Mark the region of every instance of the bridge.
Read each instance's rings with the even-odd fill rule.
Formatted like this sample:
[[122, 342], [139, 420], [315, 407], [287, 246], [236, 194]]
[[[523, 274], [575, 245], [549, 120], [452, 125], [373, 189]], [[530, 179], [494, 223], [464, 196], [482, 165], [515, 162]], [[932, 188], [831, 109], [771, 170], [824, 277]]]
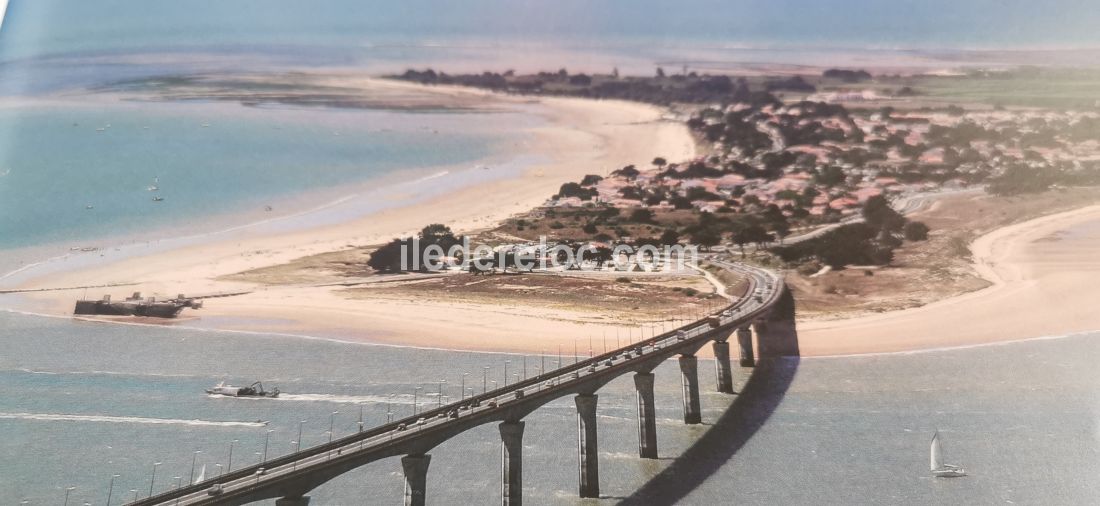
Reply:
[[516, 506], [522, 505], [522, 441], [526, 416], [552, 400], [573, 395], [578, 415], [578, 470], [580, 498], [599, 497], [598, 435], [596, 421], [598, 390], [616, 378], [631, 373], [637, 390], [639, 458], [657, 459], [657, 443], [653, 370], [664, 361], [676, 356], [680, 366], [683, 388], [683, 419], [686, 424], [701, 424], [697, 352], [710, 342], [715, 356], [718, 392], [733, 394], [733, 380], [729, 338], [734, 337], [739, 351], [739, 366], [752, 367], [755, 363], [753, 333], [761, 359], [798, 355], [793, 298], [776, 272], [712, 259], [713, 264], [742, 275], [749, 281], [745, 295], [719, 310], [669, 332], [487, 392], [277, 458], [133, 502], [130, 506], [207, 505], [240, 505], [276, 498], [276, 506], [308, 506], [310, 491], [344, 473], [380, 459], [399, 456], [405, 479], [404, 505], [417, 506], [425, 505], [430, 451], [454, 436], [483, 424], [497, 423], [501, 440], [501, 505]]

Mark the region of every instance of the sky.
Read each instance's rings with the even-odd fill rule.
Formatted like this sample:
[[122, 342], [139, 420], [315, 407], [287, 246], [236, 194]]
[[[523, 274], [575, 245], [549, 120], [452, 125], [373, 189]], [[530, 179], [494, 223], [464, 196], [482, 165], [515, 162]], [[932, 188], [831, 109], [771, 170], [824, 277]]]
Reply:
[[683, 45], [812, 48], [929, 49], [967, 49], [1100, 48], [1100, 11], [1095, 0], [685, 0], [383, 0], [12, 0], [3, 32], [4, 52], [8, 57], [84, 52], [202, 48], [206, 47], [237, 48], [328, 47], [340, 49], [399, 44], [445, 44], [473, 40], [509, 46], [517, 42], [566, 43], [588, 47], [616, 44], [674, 46]]

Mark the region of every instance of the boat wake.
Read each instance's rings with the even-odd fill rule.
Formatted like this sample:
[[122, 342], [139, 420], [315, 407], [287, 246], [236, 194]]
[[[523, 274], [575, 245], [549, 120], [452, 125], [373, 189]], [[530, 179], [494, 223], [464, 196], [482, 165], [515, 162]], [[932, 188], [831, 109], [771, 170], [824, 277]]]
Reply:
[[382, 404], [386, 403], [401, 404], [412, 404], [413, 400], [411, 396], [403, 395], [397, 395], [393, 397], [377, 395], [351, 396], [345, 395], [323, 394], [291, 394], [283, 393], [275, 400], [290, 401], [317, 402], [326, 402], [346, 404]]
[[135, 417], [96, 415], [53, 414], [45, 413], [0, 413], [0, 419], [47, 421], [62, 421], [144, 424], [159, 425], [177, 425], [200, 426], [229, 427], [265, 427], [267, 422], [216, 421], [195, 419], [191, 420]]

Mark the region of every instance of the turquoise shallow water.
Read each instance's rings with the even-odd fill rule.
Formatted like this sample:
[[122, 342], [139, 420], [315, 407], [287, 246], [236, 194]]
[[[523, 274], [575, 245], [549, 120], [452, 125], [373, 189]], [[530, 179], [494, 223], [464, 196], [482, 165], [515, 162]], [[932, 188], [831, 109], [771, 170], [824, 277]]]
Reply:
[[[463, 169], [492, 153], [492, 145], [505, 137], [498, 133], [464, 127], [454, 114], [402, 114], [380, 111], [251, 110], [234, 104], [134, 105], [110, 103], [100, 106], [0, 108], [0, 175], [0, 248], [32, 245], [63, 240], [73, 241], [159, 229], [191, 228], [204, 217], [243, 211], [256, 213], [269, 204], [282, 214], [294, 195], [343, 186], [349, 189], [400, 170], [462, 165]], [[464, 114], [463, 121], [488, 122], [484, 114]], [[159, 191], [146, 191], [156, 181]], [[153, 203], [154, 195], [165, 200]]]
[[[737, 370], [737, 397], [713, 393], [713, 367], [700, 364], [705, 425], [687, 428], [680, 421], [679, 374], [673, 361], [657, 369], [660, 462], [637, 460], [633, 385], [624, 377], [600, 391], [600, 461], [604, 503], [655, 504], [975, 504], [1086, 504], [1100, 497], [1094, 477], [1100, 470], [1100, 409], [1097, 335], [1084, 336], [919, 354], [803, 360], [767, 374], [746, 388], [747, 370]], [[234, 465], [257, 461], [269, 428], [272, 454], [289, 451], [302, 419], [305, 444], [324, 442], [333, 410], [337, 435], [355, 431], [361, 405], [368, 425], [384, 421], [388, 401], [396, 412], [408, 415], [417, 385], [421, 405], [435, 403], [439, 379], [447, 380], [445, 395], [457, 397], [462, 372], [469, 372], [467, 387], [480, 388], [480, 367], [491, 366], [490, 379], [501, 380], [506, 358], [515, 372], [522, 357], [383, 347], [279, 337], [146, 327], [121, 327], [0, 312], [0, 496], [47, 504], [59, 502], [65, 486], [77, 486], [73, 499], [104, 504], [110, 474], [120, 474], [115, 493], [147, 492], [152, 462], [162, 462], [154, 488], [169, 488], [175, 476], [188, 476], [194, 449], [210, 473], [228, 462], [229, 443], [234, 440]], [[529, 504], [596, 504], [575, 499], [575, 421], [571, 399], [557, 401], [526, 418], [524, 492]], [[428, 485], [430, 504], [491, 504], [499, 500], [499, 442], [494, 426], [483, 426], [434, 449]], [[396, 458], [359, 469], [313, 491], [313, 505], [399, 504], [403, 486]], [[284, 390], [284, 400], [237, 400], [207, 397], [201, 390], [223, 379], [238, 385], [257, 378]], [[945, 440], [948, 459], [969, 469], [970, 477], [937, 481], [928, 476], [928, 439], [937, 428]], [[531, 371], [541, 359], [528, 357]], [[268, 419], [267, 427], [248, 423]]]

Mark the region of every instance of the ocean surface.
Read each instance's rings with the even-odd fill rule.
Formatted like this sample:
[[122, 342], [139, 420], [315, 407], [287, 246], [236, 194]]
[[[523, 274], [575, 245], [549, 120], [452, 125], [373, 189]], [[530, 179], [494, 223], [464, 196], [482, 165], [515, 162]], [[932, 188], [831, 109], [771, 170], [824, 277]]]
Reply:
[[[700, 364], [704, 425], [687, 427], [681, 422], [679, 372], [673, 361], [656, 370], [659, 462], [637, 459], [635, 401], [630, 377], [621, 378], [599, 392], [599, 434], [602, 501], [576, 499], [575, 413], [570, 398], [558, 400], [528, 416], [524, 441], [524, 495], [530, 504], [774, 504], [1091, 504], [1099, 497], [1100, 450], [1099, 335], [1085, 335], [947, 351], [862, 357], [805, 359], [764, 370], [747, 386], [748, 369], [737, 369], [737, 396], [713, 393], [713, 366]], [[269, 429], [269, 456], [292, 451], [301, 420], [304, 445], [324, 442], [331, 423], [337, 436], [355, 431], [361, 410], [367, 426], [385, 421], [388, 408], [399, 416], [411, 414], [414, 396], [421, 407], [437, 404], [440, 379], [447, 400], [458, 396], [464, 372], [467, 388], [481, 391], [481, 368], [489, 366], [488, 381], [503, 381], [504, 361], [510, 359], [509, 374], [522, 371], [523, 356], [452, 352], [144, 326], [115, 326], [0, 312], [0, 498], [57, 505], [68, 486], [75, 486], [72, 504], [105, 503], [111, 474], [117, 474], [113, 504], [147, 494], [154, 462], [161, 462], [153, 490], [164, 490], [189, 477], [194, 450], [209, 476], [228, 464], [231, 443], [234, 467], [259, 461]], [[428, 504], [493, 504], [499, 501], [499, 441], [495, 426], [488, 425], [456, 437], [433, 450], [428, 482]], [[397, 457], [367, 465], [311, 492], [315, 505], [399, 504], [404, 486]], [[256, 379], [285, 393], [277, 400], [241, 400], [206, 396], [202, 390], [223, 380], [239, 385]], [[931, 479], [927, 468], [929, 439], [939, 429], [948, 461], [964, 466], [971, 476], [952, 480]], [[556, 357], [527, 356], [528, 371], [555, 366]]]
[[[887, 3], [865, 0], [826, 2], [693, 1], [516, 2], [209, 0], [155, 3], [142, 0], [12, 0], [0, 34], [0, 275], [76, 247], [110, 248], [184, 235], [196, 237], [253, 222], [292, 227], [342, 220], [393, 204], [385, 195], [401, 185], [417, 187], [412, 200], [522, 169], [531, 159], [500, 156], [500, 146], [517, 142], [541, 120], [528, 110], [510, 113], [327, 109], [202, 102], [162, 103], [124, 101], [93, 90], [119, 80], [198, 73], [350, 69], [387, 72], [430, 65], [451, 70], [556, 69], [649, 73], [658, 65], [707, 69], [884, 63], [935, 69], [970, 62], [1051, 61], [1047, 53], [970, 52], [976, 48], [1090, 48], [1100, 45], [1100, 12], [1083, 0], [1044, 3], [994, 0]], [[576, 499], [575, 414], [570, 399], [558, 400], [527, 418], [524, 483], [528, 504], [1076, 504], [1096, 502], [1100, 465], [1097, 336], [1086, 335], [959, 350], [899, 355], [801, 360], [764, 370], [748, 383], [748, 370], [738, 370], [737, 397], [703, 391], [704, 426], [680, 423], [680, 384], [673, 362], [657, 369], [659, 462], [637, 460], [634, 394], [628, 377], [600, 391], [601, 502]], [[480, 388], [482, 367], [491, 367], [490, 380], [503, 381], [504, 360], [516, 372], [524, 357], [352, 344], [326, 340], [162, 327], [108, 325], [0, 311], [0, 504], [61, 504], [67, 486], [76, 487], [68, 504], [105, 504], [111, 475], [118, 473], [111, 504], [148, 493], [153, 463], [160, 462], [152, 488], [161, 491], [190, 476], [192, 457], [210, 476], [221, 466], [243, 466], [260, 460], [269, 429], [269, 456], [289, 452], [301, 426], [303, 446], [355, 431], [361, 410], [367, 426], [410, 413], [414, 402], [438, 403], [439, 379], [452, 400], [466, 372], [469, 387]], [[493, 504], [499, 502], [499, 443], [495, 427], [486, 426], [454, 438], [434, 451], [427, 492], [430, 504]], [[389, 458], [346, 475], [310, 493], [322, 505], [397, 504], [403, 493], [398, 460]], [[201, 392], [220, 381], [244, 385], [256, 379], [286, 392], [277, 401], [211, 398]], [[934, 481], [927, 471], [929, 437], [939, 429], [950, 461], [967, 467], [970, 478]], [[1097, 62], [1095, 50], [1061, 52], [1062, 63]], [[502, 171], [474, 170], [487, 162]], [[529, 371], [544, 359], [530, 356]]]

